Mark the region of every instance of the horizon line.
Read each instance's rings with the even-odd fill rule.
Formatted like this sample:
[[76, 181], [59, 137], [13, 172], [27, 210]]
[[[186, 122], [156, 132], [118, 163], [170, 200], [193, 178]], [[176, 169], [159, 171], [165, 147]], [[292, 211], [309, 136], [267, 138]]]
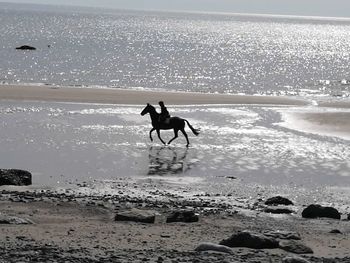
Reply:
[[238, 16], [262, 17], [266, 18], [270, 17], [275, 18], [300, 19], [309, 20], [334, 21], [338, 21], [343, 22], [350, 21], [350, 17], [336, 16], [329, 16], [307, 15], [286, 14], [268, 13], [257, 13], [241, 12], [243, 13], [235, 12], [214, 11], [196, 10], [182, 10], [160, 9], [148, 8], [144, 9], [132, 8], [110, 7], [96, 6], [91, 5], [69, 4], [34, 3], [20, 2], [12, 2], [0, 1], [0, 3], [12, 5], [29, 5], [45, 6], [67, 7], [71, 7], [92, 9], [95, 8], [101, 9], [107, 11], [111, 11], [111, 9], [117, 11], [121, 11], [158, 12], [178, 13], [201, 14], [215, 15]]

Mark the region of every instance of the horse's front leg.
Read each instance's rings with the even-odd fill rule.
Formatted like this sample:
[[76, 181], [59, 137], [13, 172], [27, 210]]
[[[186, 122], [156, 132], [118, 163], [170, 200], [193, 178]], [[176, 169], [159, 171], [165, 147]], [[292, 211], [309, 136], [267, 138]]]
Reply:
[[158, 137], [163, 144], [166, 145], [166, 144], [160, 136], [160, 130], [158, 129], [156, 130], [157, 132]]
[[168, 145], [174, 140], [178, 137], [178, 130], [174, 129], [174, 136], [168, 143]]
[[152, 128], [149, 133], [150, 139], [153, 143], [152, 133], [155, 129], [156, 128]]

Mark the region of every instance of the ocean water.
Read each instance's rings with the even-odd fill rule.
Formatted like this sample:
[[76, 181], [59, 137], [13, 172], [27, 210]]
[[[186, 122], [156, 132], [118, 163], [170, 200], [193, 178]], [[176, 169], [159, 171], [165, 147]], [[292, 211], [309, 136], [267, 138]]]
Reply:
[[[126, 11], [70, 8], [27, 5], [19, 5], [0, 3], [0, 83], [40, 83], [60, 85], [87, 86], [144, 89], [153, 89], [241, 94], [270, 94], [279, 95], [348, 97], [350, 93], [350, 21], [343, 20], [255, 16]], [[26, 52], [15, 50], [15, 47], [25, 44], [37, 47], [36, 51]]]

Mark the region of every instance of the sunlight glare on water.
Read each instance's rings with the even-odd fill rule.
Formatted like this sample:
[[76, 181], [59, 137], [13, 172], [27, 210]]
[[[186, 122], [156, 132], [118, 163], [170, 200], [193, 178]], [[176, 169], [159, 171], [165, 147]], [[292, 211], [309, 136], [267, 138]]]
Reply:
[[[208, 14], [193, 14], [94, 10], [90, 9], [83, 11], [54, 9], [46, 7], [39, 11], [22, 9], [18, 10], [12, 5], [2, 3], [0, 7], [0, 33], [2, 37], [2, 49], [0, 49], [0, 82], [9, 83], [45, 83], [63, 85], [86, 85], [146, 89], [157, 89], [206, 92], [311, 96], [320, 95], [349, 97], [350, 22], [294, 18], [286, 18]], [[19, 52], [13, 48], [26, 43], [30, 43], [38, 48], [35, 52]]]
[[[199, 177], [211, 181], [218, 177], [232, 176], [244, 181], [266, 184], [322, 185], [341, 186], [350, 184], [349, 141], [299, 132], [275, 124], [282, 121], [277, 107], [229, 106], [194, 107], [188, 106], [168, 108], [177, 115], [187, 119], [196, 128], [201, 128], [201, 133], [197, 138], [187, 129], [192, 147], [187, 149], [182, 134], [171, 146], [163, 147], [154, 133], [154, 143], [149, 140], [150, 121], [149, 116], [140, 116], [141, 106], [119, 106], [78, 104], [5, 102], [0, 107], [2, 119], [0, 133], [0, 166], [27, 169], [35, 174], [34, 183], [54, 185], [59, 177], [61, 183], [111, 179], [124, 177], [161, 176]], [[161, 135], [167, 141], [173, 137], [172, 131], [162, 131]]]

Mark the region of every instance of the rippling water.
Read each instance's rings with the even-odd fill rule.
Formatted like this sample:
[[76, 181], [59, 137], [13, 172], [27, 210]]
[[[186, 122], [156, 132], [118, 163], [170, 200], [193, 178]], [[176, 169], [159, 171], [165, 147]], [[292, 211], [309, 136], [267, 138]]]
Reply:
[[[283, 18], [229, 15], [116, 11], [85, 9], [84, 10], [37, 6], [20, 6], [0, 3], [0, 81], [4, 83], [43, 83], [73, 85], [91, 85], [115, 87], [228, 93], [267, 94], [349, 96], [350, 82], [349, 70], [350, 48], [350, 21], [315, 20], [298, 18]], [[15, 47], [24, 44], [34, 45], [39, 50], [32, 52], [16, 51]]]
[[[192, 147], [186, 149], [184, 136], [180, 135], [170, 147], [163, 147], [154, 133], [155, 142], [150, 142], [148, 133], [151, 128], [149, 116], [140, 116], [140, 106], [126, 106], [82, 104], [2, 102], [0, 108], [1, 121], [0, 126], [0, 168], [19, 168], [30, 170], [34, 175], [34, 184], [60, 185], [69, 182], [113, 179], [122, 177], [161, 176], [204, 179], [212, 184], [221, 178], [234, 177], [245, 182], [272, 185], [287, 185], [315, 187], [320, 186], [349, 186], [350, 182], [349, 141], [333, 137], [328, 137], [299, 132], [276, 125], [281, 121], [280, 112], [287, 109], [274, 107], [235, 106], [209, 107], [172, 107], [172, 111], [177, 115], [188, 119], [195, 128], [201, 128], [201, 135], [196, 137], [187, 129]], [[167, 141], [173, 137], [173, 131], [161, 131], [162, 138]]]

